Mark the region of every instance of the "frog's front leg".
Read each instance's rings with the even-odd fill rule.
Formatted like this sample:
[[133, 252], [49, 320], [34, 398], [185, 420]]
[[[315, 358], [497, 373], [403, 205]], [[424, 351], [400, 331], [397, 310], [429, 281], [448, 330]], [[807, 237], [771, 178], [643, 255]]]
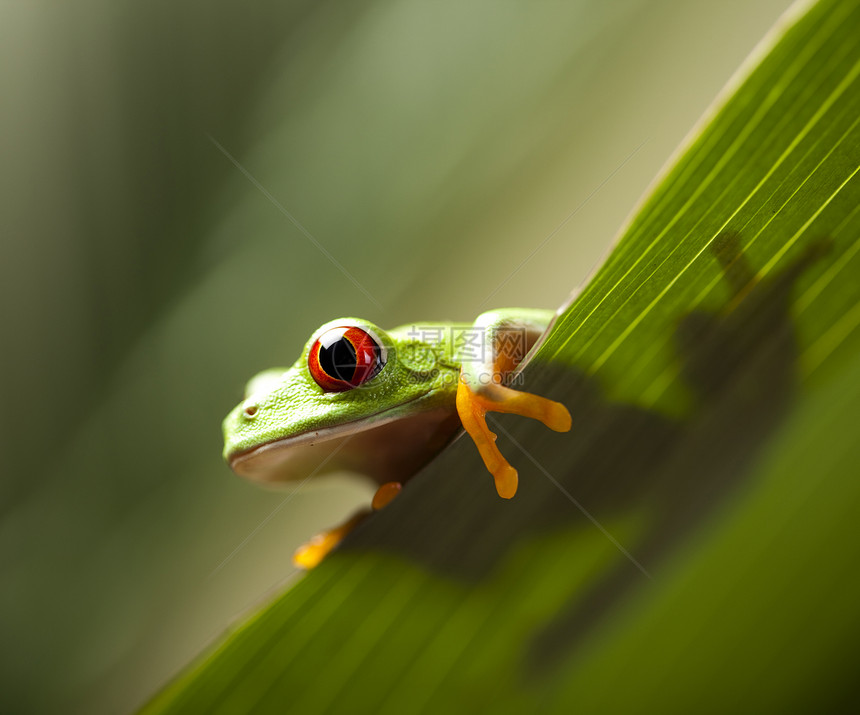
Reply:
[[345, 537], [371, 514], [389, 504], [400, 492], [402, 488], [402, 484], [398, 482], [386, 482], [378, 488], [372, 500], [371, 509], [364, 509], [358, 512], [342, 524], [319, 533], [297, 549], [293, 556], [293, 562], [296, 567], [304, 569], [311, 569], [318, 565]]
[[496, 435], [490, 431], [486, 423], [486, 412], [512, 413], [538, 420], [554, 431], [565, 432], [571, 428], [571, 416], [566, 407], [560, 403], [532, 394], [506, 387], [502, 383], [519, 364], [552, 320], [553, 312], [538, 310], [511, 310], [486, 313], [478, 317], [474, 327], [483, 332], [485, 353], [477, 359], [461, 358], [461, 370], [456, 399], [456, 407], [464, 428], [475, 443], [487, 468], [493, 476], [498, 494], [503, 498], [512, 498], [517, 491], [518, 481], [517, 471], [507, 462], [495, 443]]

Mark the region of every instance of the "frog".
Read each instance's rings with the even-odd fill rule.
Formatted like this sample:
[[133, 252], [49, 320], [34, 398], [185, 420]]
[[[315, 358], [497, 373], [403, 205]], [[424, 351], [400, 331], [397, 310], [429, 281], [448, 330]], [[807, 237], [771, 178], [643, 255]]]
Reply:
[[564, 404], [514, 388], [520, 370], [554, 321], [556, 312], [542, 309], [508, 308], [483, 312], [473, 323], [441, 322], [410, 323], [387, 331], [366, 320], [349, 317], [328, 321], [311, 335], [294, 365], [262, 371], [246, 384], [244, 399], [223, 419], [224, 459], [236, 475], [265, 484], [300, 481], [331, 472], [345, 470], [366, 475], [378, 485], [370, 506], [338, 526], [321, 532], [296, 550], [292, 562], [301, 569], [315, 568], [364, 518], [388, 505], [403, 490], [403, 485], [464, 429], [474, 443], [501, 499], [512, 499], [518, 490], [518, 473], [500, 451], [485, 418], [488, 412], [509, 413], [537, 420], [556, 432], [569, 432], [573, 419]]

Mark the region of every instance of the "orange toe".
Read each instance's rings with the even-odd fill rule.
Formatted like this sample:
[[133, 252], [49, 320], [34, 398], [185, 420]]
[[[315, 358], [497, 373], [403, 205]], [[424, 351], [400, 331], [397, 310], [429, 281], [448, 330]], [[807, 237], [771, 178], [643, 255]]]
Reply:
[[516, 494], [518, 483], [517, 471], [506, 460], [496, 445], [496, 435], [490, 431], [486, 423], [486, 412], [512, 413], [538, 420], [554, 431], [565, 432], [570, 430], [572, 421], [569, 411], [560, 403], [532, 394], [511, 389], [498, 384], [491, 384], [482, 389], [480, 394], [473, 392], [461, 376], [456, 397], [456, 407], [464, 428], [468, 433], [477, 447], [486, 467], [494, 477], [497, 491], [500, 497], [510, 499]]
[[393, 499], [400, 494], [402, 487], [401, 483], [392, 481], [382, 484], [377, 490], [372, 500], [372, 510], [377, 511], [390, 504]]
[[351, 531], [367, 516], [368, 512], [362, 511], [352, 517], [341, 525], [319, 533], [295, 551], [293, 557], [293, 563], [297, 568], [306, 569], [311, 569], [317, 566], [344, 538]]

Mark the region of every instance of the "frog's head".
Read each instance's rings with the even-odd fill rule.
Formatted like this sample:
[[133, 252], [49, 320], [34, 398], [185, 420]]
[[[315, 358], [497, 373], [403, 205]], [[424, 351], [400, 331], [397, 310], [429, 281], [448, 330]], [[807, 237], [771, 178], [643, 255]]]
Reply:
[[247, 385], [245, 398], [223, 421], [225, 459], [238, 475], [265, 481], [297, 479], [343, 467], [362, 471], [383, 480], [399, 478], [418, 467], [411, 463], [426, 458], [424, 443], [438, 442], [439, 430], [444, 427], [446, 440], [459, 424], [450, 421], [458, 371], [432, 343], [423, 342], [402, 334], [389, 333], [364, 320], [345, 318], [326, 323], [311, 336], [298, 360], [291, 368], [268, 370], [254, 377]]

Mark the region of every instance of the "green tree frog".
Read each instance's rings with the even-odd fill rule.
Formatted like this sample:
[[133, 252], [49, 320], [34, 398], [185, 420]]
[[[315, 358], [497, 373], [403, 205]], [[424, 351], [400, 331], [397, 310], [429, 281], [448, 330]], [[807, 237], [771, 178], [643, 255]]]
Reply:
[[[380, 509], [396, 496], [405, 482], [463, 427], [474, 442], [502, 498], [512, 498], [517, 490], [517, 473], [500, 452], [484, 418], [488, 411], [511, 413], [539, 420], [554, 431], [569, 431], [572, 417], [562, 404], [510, 387], [515, 370], [555, 317], [552, 311], [531, 309], [502, 309], [481, 314], [473, 324], [453, 323], [412, 324], [385, 331], [368, 321], [346, 317], [326, 323], [311, 336], [293, 367], [267, 370], [252, 378], [246, 386], [245, 399], [223, 420], [224, 458], [238, 475], [263, 482], [298, 480], [317, 474], [344, 469], [365, 473], [379, 484], [371, 508]], [[370, 510], [322, 533], [297, 550], [293, 560], [299, 567], [313, 568]]]

